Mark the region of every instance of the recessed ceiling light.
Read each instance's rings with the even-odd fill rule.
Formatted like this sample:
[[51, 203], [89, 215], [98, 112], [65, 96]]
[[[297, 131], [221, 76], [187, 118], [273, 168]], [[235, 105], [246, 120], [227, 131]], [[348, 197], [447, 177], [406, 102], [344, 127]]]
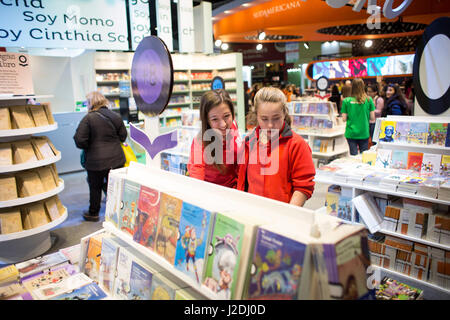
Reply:
[[367, 40], [365, 43], [365, 47], [368, 48], [369, 48], [373, 45], [373, 41], [371, 40]]
[[263, 46], [262, 44], [257, 44], [256, 49], [257, 50], [259, 51], [260, 50], [264, 47]]
[[222, 43], [221, 48], [223, 50], [228, 50], [229, 46], [227, 43]]
[[218, 39], [214, 42], [215, 46], [220, 47], [222, 43], [222, 40]]
[[266, 33], [263, 31], [258, 34], [258, 39], [260, 40], [264, 40], [266, 36]]

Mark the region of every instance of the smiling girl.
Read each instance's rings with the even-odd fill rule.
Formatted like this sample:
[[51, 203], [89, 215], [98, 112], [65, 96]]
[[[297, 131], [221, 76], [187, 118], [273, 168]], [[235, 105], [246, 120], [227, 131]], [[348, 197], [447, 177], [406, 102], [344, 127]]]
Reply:
[[314, 183], [315, 169], [311, 154], [311, 149], [302, 137], [292, 131], [290, 127], [290, 119], [288, 112], [286, 98], [282, 91], [276, 88], [266, 87], [259, 90], [255, 97], [255, 109], [258, 125], [255, 129], [245, 140], [245, 151], [243, 164], [239, 167], [238, 189], [262, 196], [303, 207], [306, 200], [310, 198], [314, 190]]
[[194, 138], [191, 147], [191, 153], [187, 168], [190, 176], [194, 178], [232, 188], [236, 188], [237, 180], [237, 154], [240, 143], [240, 139], [236, 125], [234, 121], [234, 106], [228, 93], [222, 89], [207, 91], [201, 98], [200, 107], [200, 117], [202, 125], [201, 130], [198, 135]]

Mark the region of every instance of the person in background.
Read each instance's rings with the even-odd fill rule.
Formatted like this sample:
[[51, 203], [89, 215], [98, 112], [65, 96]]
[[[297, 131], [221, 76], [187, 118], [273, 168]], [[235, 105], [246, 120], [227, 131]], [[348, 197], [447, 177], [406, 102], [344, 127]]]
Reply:
[[386, 96], [382, 113], [381, 117], [385, 117], [388, 115], [410, 115], [408, 105], [398, 84], [388, 84], [386, 91]]
[[[384, 99], [380, 96], [379, 92], [379, 88], [377, 84], [374, 84], [367, 87], [367, 93], [372, 99], [375, 105], [375, 118], [381, 117], [382, 111], [384, 107]], [[370, 136], [373, 140], [373, 136], [376, 120], [376, 119], [374, 121], [370, 121], [369, 126], [370, 132]]]
[[[219, 89], [206, 92], [201, 98], [200, 105], [200, 110], [201, 130], [197, 136], [192, 141], [190, 158], [187, 165], [189, 176], [201, 180], [232, 188], [236, 188], [237, 180], [237, 172], [238, 168], [237, 161], [238, 148], [241, 143], [235, 120], [234, 106], [228, 93], [223, 89]], [[222, 157], [214, 153], [216, 151], [211, 149], [211, 154], [204, 150], [212, 143], [217, 143], [216, 139], [220, 139]], [[211, 135], [211, 129], [215, 131], [214, 139]]]
[[344, 99], [341, 110], [342, 115], [344, 122], [346, 122], [345, 136], [348, 142], [351, 155], [358, 155], [358, 148], [361, 153], [366, 150], [368, 150], [368, 146], [370, 133], [369, 126], [370, 121], [375, 121], [375, 106], [373, 100], [365, 94], [365, 85], [362, 79], [357, 78], [352, 81], [352, 87], [351, 96]]
[[250, 101], [249, 103], [250, 97], [249, 93], [248, 82], [246, 81], [244, 81], [244, 103], [245, 115], [246, 117], [249, 112], [250, 108], [249, 109]]
[[341, 95], [337, 84], [334, 84], [331, 89], [331, 95], [328, 100], [332, 102], [335, 102], [337, 107], [338, 113], [340, 113], [341, 105]]
[[348, 85], [344, 85], [342, 89], [341, 98], [341, 109], [342, 107], [342, 103], [344, 99], [351, 96], [352, 87]]
[[256, 94], [259, 89], [260, 88], [258, 84], [253, 84], [252, 87], [250, 94], [251, 105], [254, 106], [254, 98]]
[[276, 88], [266, 87], [259, 90], [255, 97], [255, 110], [258, 126], [245, 139], [245, 149], [239, 162], [238, 190], [244, 191], [265, 197], [299, 206], [303, 206], [306, 200], [310, 198], [314, 190], [314, 184], [315, 169], [310, 148], [303, 138], [290, 129], [291, 118], [288, 113], [286, 97], [282, 91]]
[[105, 183], [107, 183], [110, 170], [123, 167], [126, 161], [121, 145], [127, 138], [127, 131], [121, 118], [118, 114], [108, 109], [109, 101], [99, 92], [95, 91], [87, 94], [88, 114], [81, 120], [73, 138], [77, 147], [85, 150], [86, 159], [85, 166], [88, 176], [88, 180], [90, 199], [89, 210], [83, 213], [84, 219], [88, 221], [98, 221], [100, 208], [102, 189], [106, 189]]

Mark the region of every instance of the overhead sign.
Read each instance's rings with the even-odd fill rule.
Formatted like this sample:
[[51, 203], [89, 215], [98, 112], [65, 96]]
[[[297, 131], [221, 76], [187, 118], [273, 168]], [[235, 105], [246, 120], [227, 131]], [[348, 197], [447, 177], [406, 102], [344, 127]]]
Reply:
[[34, 92], [31, 69], [28, 54], [5, 52], [0, 52], [0, 94], [25, 95], [33, 95]]
[[129, 2], [129, 14], [131, 34], [131, 38], [132, 50], [136, 50], [137, 46], [144, 37], [151, 35], [151, 21], [149, 11], [149, 0], [137, 1], [136, 0], [132, 1], [128, 0]]
[[162, 39], [171, 53], [173, 50], [172, 27], [171, 10], [171, 0], [156, 0], [157, 24], [157, 31], [158, 37]]
[[178, 13], [178, 32], [179, 48], [179, 52], [195, 52], [194, 24], [193, 11], [193, 0], [178, 0], [178, 7], [177, 5]]
[[140, 43], [137, 48], [132, 61], [131, 78], [133, 96], [140, 111], [149, 116], [157, 116], [164, 111], [168, 103], [172, 93], [173, 83], [173, 67], [170, 53], [162, 40], [155, 36], [150, 36], [144, 38]]
[[51, 48], [73, 48], [119, 50], [128, 50], [126, 7], [125, 0], [34, 0], [22, 1], [4, 0], [0, 2], [0, 46], [8, 47]]

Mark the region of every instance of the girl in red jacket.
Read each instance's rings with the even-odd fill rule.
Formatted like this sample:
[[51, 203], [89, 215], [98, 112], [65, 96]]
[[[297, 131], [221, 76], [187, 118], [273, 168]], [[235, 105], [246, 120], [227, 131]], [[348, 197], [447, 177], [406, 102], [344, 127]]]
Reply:
[[282, 91], [276, 88], [266, 87], [257, 92], [255, 99], [255, 108], [258, 124], [254, 131], [245, 139], [245, 150], [243, 154], [244, 160], [240, 159], [240, 163], [244, 163], [239, 167], [238, 189], [262, 196], [303, 207], [306, 200], [310, 198], [314, 190], [314, 183], [315, 169], [312, 159], [310, 146], [300, 136], [292, 131], [290, 127], [290, 120], [287, 107], [286, 98]]
[[201, 98], [200, 107], [200, 118], [202, 125], [201, 130], [198, 135], [194, 138], [191, 147], [191, 153], [187, 168], [190, 176], [195, 178], [227, 187], [236, 188], [237, 180], [237, 156], [238, 148], [241, 144], [239, 134], [234, 119], [234, 106], [228, 93], [222, 89], [207, 91]]

